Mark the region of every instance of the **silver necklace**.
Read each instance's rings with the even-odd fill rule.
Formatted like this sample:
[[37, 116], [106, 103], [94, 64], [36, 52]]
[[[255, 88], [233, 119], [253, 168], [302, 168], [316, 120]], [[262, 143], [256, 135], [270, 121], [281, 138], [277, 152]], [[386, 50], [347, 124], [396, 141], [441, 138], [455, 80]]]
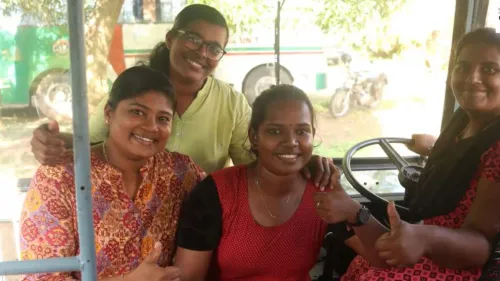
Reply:
[[[258, 177], [254, 177], [255, 182], [259, 190], [259, 194], [261, 199], [262, 200], [269, 215], [272, 219], [276, 219], [278, 217], [274, 215], [273, 215], [268, 206], [265, 199], [264, 198], [262, 194], [263, 193], [261, 189], [260, 184], [257, 178]], [[288, 195], [287, 199], [285, 202], [286, 205], [290, 200], [291, 196], [291, 191]]]

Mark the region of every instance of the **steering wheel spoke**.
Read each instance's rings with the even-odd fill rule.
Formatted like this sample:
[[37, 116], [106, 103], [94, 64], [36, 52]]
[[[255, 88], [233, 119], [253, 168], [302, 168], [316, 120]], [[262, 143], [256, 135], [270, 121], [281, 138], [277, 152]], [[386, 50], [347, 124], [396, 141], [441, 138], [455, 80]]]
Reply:
[[[356, 152], [365, 147], [377, 144], [381, 147], [396, 167], [399, 173], [398, 178], [402, 186], [406, 189], [412, 189], [416, 187], [422, 167], [417, 165], [411, 165], [392, 147], [391, 143], [397, 143], [408, 144], [414, 141], [410, 139], [400, 138], [374, 138], [357, 144], [347, 151], [342, 162], [342, 169], [345, 176], [349, 183], [363, 196], [375, 204], [383, 205], [385, 207], [390, 202], [368, 189], [355, 178], [351, 166], [351, 162], [353, 157]], [[403, 217], [411, 215], [408, 208], [404, 206], [396, 204], [396, 208]]]
[[402, 172], [403, 168], [409, 165], [407, 161], [401, 156], [397, 152], [390, 144], [386, 139], [380, 139], [379, 145], [384, 151], [388, 157], [396, 166], [396, 167], [400, 173]]

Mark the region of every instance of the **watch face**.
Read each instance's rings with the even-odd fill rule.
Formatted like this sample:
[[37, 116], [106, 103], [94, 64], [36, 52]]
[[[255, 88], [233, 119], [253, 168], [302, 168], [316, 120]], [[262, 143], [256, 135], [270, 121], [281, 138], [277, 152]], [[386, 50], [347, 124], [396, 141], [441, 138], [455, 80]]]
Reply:
[[363, 206], [360, 210], [358, 218], [359, 218], [359, 222], [362, 224], [366, 224], [368, 221], [370, 217], [370, 213], [369, 209]]

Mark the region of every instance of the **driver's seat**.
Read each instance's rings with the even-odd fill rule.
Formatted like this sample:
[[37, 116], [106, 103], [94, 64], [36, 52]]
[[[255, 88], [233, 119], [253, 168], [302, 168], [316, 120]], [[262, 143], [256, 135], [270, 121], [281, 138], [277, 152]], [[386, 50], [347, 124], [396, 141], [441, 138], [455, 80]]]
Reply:
[[495, 246], [492, 250], [492, 252], [487, 263], [486, 264], [483, 269], [483, 272], [481, 276], [478, 280], [479, 281], [493, 281], [500, 280], [500, 234], [497, 234], [497, 240]]
[[357, 254], [344, 244], [344, 242], [340, 239], [336, 239], [332, 232], [328, 232], [325, 236], [323, 246], [326, 250], [326, 256], [324, 257], [323, 270], [322, 275], [316, 281], [339, 281], [341, 276], [346, 272], [352, 260]]

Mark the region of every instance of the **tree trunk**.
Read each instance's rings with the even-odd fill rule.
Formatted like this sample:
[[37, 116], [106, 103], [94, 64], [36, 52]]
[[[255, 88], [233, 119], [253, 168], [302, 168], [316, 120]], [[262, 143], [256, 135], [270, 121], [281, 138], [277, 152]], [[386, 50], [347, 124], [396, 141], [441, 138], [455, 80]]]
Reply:
[[108, 58], [109, 51], [114, 29], [123, 6], [124, 0], [96, 0], [95, 8], [93, 9], [85, 27], [85, 33], [87, 78], [89, 113], [93, 113], [95, 106], [107, 95], [109, 90], [108, 83], [107, 71], [109, 63]]

